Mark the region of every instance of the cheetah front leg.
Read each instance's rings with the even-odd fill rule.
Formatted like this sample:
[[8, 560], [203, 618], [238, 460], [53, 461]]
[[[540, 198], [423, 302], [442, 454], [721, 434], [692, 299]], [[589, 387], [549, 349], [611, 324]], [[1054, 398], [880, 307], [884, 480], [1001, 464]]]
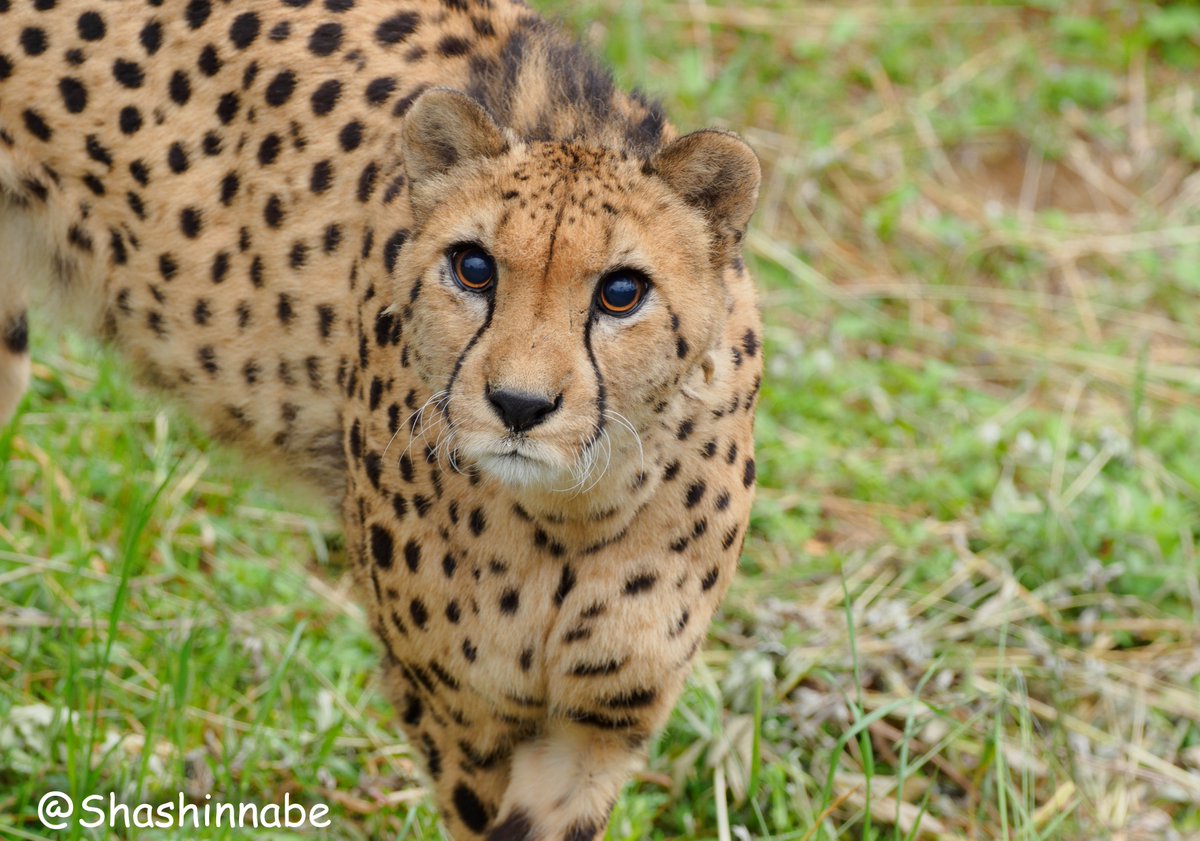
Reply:
[[568, 720], [557, 720], [541, 737], [518, 748], [513, 757], [510, 784], [501, 807], [501, 819], [487, 836], [489, 841], [588, 841], [602, 837], [612, 809], [622, 787], [643, 762], [642, 738], [631, 734], [599, 731], [593, 727]]
[[27, 295], [23, 261], [18, 260], [28, 236], [23, 220], [0, 196], [0, 428], [4, 427], [13, 416], [29, 383], [30, 373], [30, 360], [28, 344]]
[[600, 574], [580, 581], [563, 603], [561, 621], [551, 633], [547, 649], [549, 719], [538, 737], [517, 747], [512, 757], [510, 781], [488, 841], [588, 841], [602, 837], [621, 788], [641, 766], [649, 739], [665, 724], [682, 689], [694, 655], [703, 638], [716, 601], [699, 576], [686, 569], [686, 561], [678, 559], [676, 568], [663, 561], [660, 572], [646, 572], [647, 565], [633, 560], [622, 575]]

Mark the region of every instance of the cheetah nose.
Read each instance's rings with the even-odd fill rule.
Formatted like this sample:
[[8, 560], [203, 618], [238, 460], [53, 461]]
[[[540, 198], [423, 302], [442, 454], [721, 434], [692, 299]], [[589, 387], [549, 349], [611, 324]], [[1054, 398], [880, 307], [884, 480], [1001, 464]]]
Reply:
[[502, 389], [488, 392], [488, 398], [494, 409], [506, 426], [514, 433], [524, 432], [538, 425], [562, 405], [562, 393], [551, 401], [542, 396], [520, 391]]

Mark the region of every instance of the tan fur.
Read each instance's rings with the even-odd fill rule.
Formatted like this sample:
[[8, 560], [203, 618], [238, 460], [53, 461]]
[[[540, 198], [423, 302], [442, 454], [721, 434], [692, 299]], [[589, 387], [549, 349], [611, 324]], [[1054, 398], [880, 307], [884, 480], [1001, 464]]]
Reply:
[[[98, 313], [102, 333], [127, 352], [145, 378], [179, 396], [223, 438], [256, 452], [272, 452], [342, 505], [344, 530], [371, 623], [383, 646], [385, 681], [410, 740], [424, 754], [445, 821], [456, 838], [583, 841], [602, 836], [615, 797], [669, 713], [736, 565], [754, 492], [753, 411], [762, 370], [754, 288], [738, 256], [760, 179], [756, 159], [740, 139], [715, 131], [677, 137], [652, 104], [612, 89], [609, 79], [522, 7], [501, 0], [338, 4], [166, 2], [159, 8], [60, 1], [51, 12], [0, 11], [0, 139], [0, 232], [28, 224], [44, 233], [50, 285]], [[595, 291], [608, 272], [636, 268], [652, 283], [642, 307], [624, 319], [600, 312]], [[466, 242], [487, 250], [498, 266], [494, 292], [473, 294], [454, 283], [449, 255]], [[510, 434], [488, 396], [507, 389], [558, 402], [542, 424]]]

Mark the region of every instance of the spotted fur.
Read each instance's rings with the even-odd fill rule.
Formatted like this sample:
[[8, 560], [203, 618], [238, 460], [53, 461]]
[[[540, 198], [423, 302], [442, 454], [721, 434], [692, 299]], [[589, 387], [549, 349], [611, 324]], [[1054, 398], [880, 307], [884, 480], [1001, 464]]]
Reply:
[[[759, 186], [758, 162], [740, 139], [714, 130], [678, 137], [655, 103], [622, 92], [571, 40], [510, 0], [300, 0], [0, 1], [0, 255], [0, 316], [0, 418], [13, 409], [27, 378], [25, 293], [51, 294], [87, 315], [148, 382], [177, 396], [221, 438], [286, 465], [340, 506], [363, 602], [382, 649], [385, 680], [409, 739], [421, 751], [446, 823], [456, 838], [584, 841], [602, 836], [614, 800], [671, 709], [737, 563], [754, 491], [753, 413], [761, 375], [760, 323], [739, 248]], [[628, 318], [608, 316], [595, 304], [597, 283], [617, 268], [638, 270], [652, 284], [642, 305]], [[494, 287], [480, 295], [457, 286], [448, 255], [467, 245], [486, 250], [498, 267]], [[529, 430], [507, 429], [491, 398], [502, 390], [552, 405]]]

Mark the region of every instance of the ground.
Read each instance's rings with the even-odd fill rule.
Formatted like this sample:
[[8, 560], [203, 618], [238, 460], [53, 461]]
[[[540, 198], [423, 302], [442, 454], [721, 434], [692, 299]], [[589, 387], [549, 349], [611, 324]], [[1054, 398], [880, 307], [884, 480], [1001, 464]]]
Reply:
[[[765, 160], [765, 191], [747, 249], [764, 294], [768, 372], [759, 419], [760, 496], [741, 571], [692, 682], [646, 772], [618, 803], [610, 839], [1171, 839], [1200, 835], [1200, 229], [1200, 11], [1189, 5], [1043, 1], [1012, 5], [795, 4], [701, 0], [555, 0], [538, 6], [559, 13], [617, 67], [620, 78], [664, 96], [681, 128], [717, 123], [743, 132]], [[146, 801], [183, 791], [198, 797], [329, 803], [332, 838], [437, 838], [437, 824], [374, 680], [375, 649], [343, 582], [334, 519], [280, 491], [288, 481], [246, 481], [239, 460], [207, 443], [183, 419], [131, 388], [119, 360], [34, 325], [35, 381], [17, 424], [0, 437], [0, 835], [42, 838], [33, 808], [43, 791], [122, 791]]]

